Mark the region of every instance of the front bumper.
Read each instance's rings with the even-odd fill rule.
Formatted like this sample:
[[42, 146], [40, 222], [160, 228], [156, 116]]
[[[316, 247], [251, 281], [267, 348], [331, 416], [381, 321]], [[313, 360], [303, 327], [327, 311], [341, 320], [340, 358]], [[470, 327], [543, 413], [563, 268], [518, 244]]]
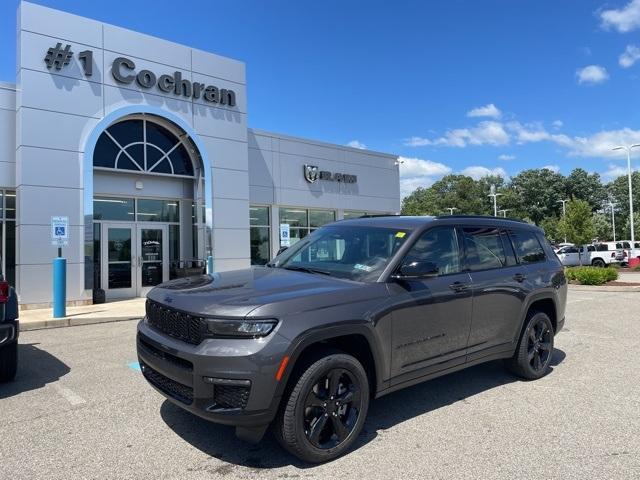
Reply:
[[289, 343], [286, 339], [278, 335], [277, 331], [263, 339], [206, 339], [198, 345], [191, 345], [158, 332], [142, 320], [138, 325], [137, 344], [138, 357], [143, 374], [149, 383], [169, 400], [184, 409], [213, 422], [240, 427], [255, 427], [267, 425], [273, 420], [279, 404], [278, 383], [275, 377], [280, 362]]
[[19, 333], [19, 324], [17, 320], [5, 321], [7, 322], [0, 323], [0, 347], [13, 342], [17, 340]]

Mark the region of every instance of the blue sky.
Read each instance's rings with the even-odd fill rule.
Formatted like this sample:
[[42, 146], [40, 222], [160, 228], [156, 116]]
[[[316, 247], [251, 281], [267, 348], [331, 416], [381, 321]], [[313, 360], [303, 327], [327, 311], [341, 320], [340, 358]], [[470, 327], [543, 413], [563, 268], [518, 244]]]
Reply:
[[[158, 0], [121, 1], [38, 0], [43, 4], [245, 61], [247, 65], [249, 126], [342, 144], [351, 144], [401, 155], [405, 161], [401, 168], [403, 192], [431, 183], [448, 172], [465, 172], [475, 176], [491, 171], [511, 176], [526, 168], [549, 166], [565, 174], [577, 166], [602, 174], [606, 181], [624, 172], [625, 162], [608, 149], [615, 144], [640, 142], [640, 0], [507, 0], [375, 1], [232, 1], [182, 2]], [[0, 67], [0, 80], [15, 82], [15, 0], [0, 2], [0, 39], [6, 48]]]

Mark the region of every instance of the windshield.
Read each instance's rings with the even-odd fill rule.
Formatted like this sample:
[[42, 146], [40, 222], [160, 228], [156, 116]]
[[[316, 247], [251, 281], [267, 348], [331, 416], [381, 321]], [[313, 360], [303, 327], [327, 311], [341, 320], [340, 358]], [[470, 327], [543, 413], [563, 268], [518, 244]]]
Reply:
[[316, 274], [322, 274], [364, 282], [371, 282], [377, 279], [395, 253], [405, 241], [409, 234], [409, 230], [403, 230], [365, 226], [351, 226], [336, 224], [318, 229], [305, 239], [281, 254], [280, 258], [276, 259], [274, 266], [287, 269], [305, 271]]

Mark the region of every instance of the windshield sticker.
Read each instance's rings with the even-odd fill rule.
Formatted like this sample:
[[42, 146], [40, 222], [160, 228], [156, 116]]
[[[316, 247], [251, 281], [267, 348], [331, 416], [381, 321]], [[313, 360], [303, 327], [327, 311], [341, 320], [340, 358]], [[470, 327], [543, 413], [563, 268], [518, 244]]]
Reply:
[[375, 269], [374, 268], [374, 267], [366, 265], [360, 264], [355, 264], [354, 267], [354, 269], [361, 270], [368, 272], [370, 272]]
[[397, 232], [395, 235], [396, 238], [404, 238], [406, 234], [406, 232]]

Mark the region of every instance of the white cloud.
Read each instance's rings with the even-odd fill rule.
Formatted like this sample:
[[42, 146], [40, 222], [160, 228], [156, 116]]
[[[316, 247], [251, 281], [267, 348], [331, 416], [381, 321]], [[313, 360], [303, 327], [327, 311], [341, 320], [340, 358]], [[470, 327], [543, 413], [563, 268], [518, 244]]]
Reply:
[[558, 165], [554, 164], [550, 165], [546, 165], [539, 168], [543, 169], [547, 169], [557, 173], [560, 171], [560, 167]]
[[403, 198], [419, 187], [430, 187], [435, 181], [452, 172], [451, 168], [441, 163], [423, 159], [403, 157], [399, 157], [400, 167], [400, 183], [401, 197]]
[[414, 147], [430, 145], [432, 144], [432, 141], [426, 138], [421, 137], [417, 136], [413, 136], [404, 140], [403, 144], [406, 146], [410, 146]]
[[619, 62], [620, 66], [624, 68], [628, 68], [634, 65], [640, 58], [640, 47], [633, 45], [627, 45], [625, 51], [621, 54], [619, 58]]
[[603, 178], [608, 181], [613, 180], [621, 176], [627, 176], [628, 174], [627, 168], [621, 165], [618, 165], [611, 163], [607, 171], [602, 174]]
[[502, 113], [493, 103], [491, 103], [484, 106], [478, 107], [471, 110], [467, 113], [467, 117], [487, 117], [496, 118], [496, 119], [501, 117]]
[[627, 5], [619, 9], [603, 10], [600, 14], [601, 21], [604, 28], [612, 28], [621, 33], [626, 33], [640, 27], [640, 0], [631, 0]]
[[507, 161], [513, 160], [517, 157], [514, 155], [506, 154], [502, 154], [498, 156], [498, 160]]
[[560, 120], [556, 120], [551, 123], [552, 127], [557, 130], [561, 128], [562, 128], [563, 124], [564, 123]]
[[505, 130], [501, 122], [491, 121], [482, 121], [475, 127], [455, 129], [447, 131], [444, 136], [433, 140], [426, 138], [416, 136], [405, 139], [404, 146], [421, 146], [432, 145], [441, 146], [464, 147], [468, 145], [506, 145], [509, 141], [509, 135]]
[[577, 80], [579, 84], [596, 85], [605, 82], [609, 77], [607, 70], [603, 67], [599, 65], [589, 65], [576, 71]]
[[506, 171], [501, 167], [497, 167], [492, 169], [482, 166], [471, 166], [466, 168], [461, 171], [462, 174], [471, 177], [476, 180], [480, 179], [487, 176], [499, 176], [503, 178], [507, 178], [508, 176]]
[[348, 141], [347, 146], [358, 149], [365, 149], [368, 147], [364, 144], [357, 140], [353, 140], [349, 142]]

